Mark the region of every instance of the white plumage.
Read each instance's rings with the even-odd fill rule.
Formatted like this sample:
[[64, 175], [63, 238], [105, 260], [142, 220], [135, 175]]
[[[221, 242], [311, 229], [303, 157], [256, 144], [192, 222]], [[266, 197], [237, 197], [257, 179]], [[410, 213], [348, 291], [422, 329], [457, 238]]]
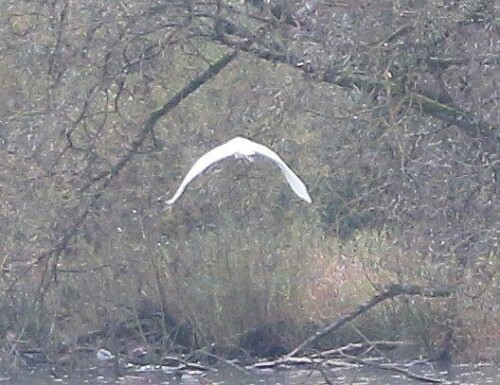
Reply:
[[223, 159], [233, 156], [236, 158], [245, 158], [251, 161], [253, 156], [258, 155], [263, 156], [277, 164], [293, 191], [302, 199], [309, 203], [313, 202], [306, 187], [303, 182], [282, 159], [277, 153], [265, 146], [242, 137], [236, 137], [214, 148], [206, 153], [197, 160], [185, 176], [174, 195], [166, 203], [168, 206], [174, 204], [184, 191], [186, 187], [193, 179], [204, 171], [213, 164]]
[[108, 361], [114, 358], [115, 357], [109, 350], [102, 348], [101, 348], [97, 351], [96, 356], [99, 361]]

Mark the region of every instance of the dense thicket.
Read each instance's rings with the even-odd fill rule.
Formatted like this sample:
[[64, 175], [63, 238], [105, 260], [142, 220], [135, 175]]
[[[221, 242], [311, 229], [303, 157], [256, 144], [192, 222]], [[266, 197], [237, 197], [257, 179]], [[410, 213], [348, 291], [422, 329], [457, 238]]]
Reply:
[[[21, 342], [46, 346], [62, 342], [74, 346], [110, 337], [109, 325], [134, 324], [162, 313], [163, 325], [189, 325], [182, 345], [229, 344], [262, 325], [278, 325], [283, 332], [276, 344], [291, 347], [308, 333], [306, 325], [331, 320], [382, 284], [397, 281], [454, 289], [455, 297], [439, 305], [395, 303], [373, 335], [396, 330], [430, 341], [447, 339], [446, 344], [476, 346], [475, 355], [495, 356], [487, 345], [499, 337], [496, 326], [500, 318], [498, 277], [500, 132], [500, 8], [496, 1], [254, 1], [141, 1], [55, 0], [2, 2], [0, 60], [0, 190], [0, 290], [0, 335], [8, 346]], [[314, 204], [307, 206], [296, 199], [272, 165], [226, 162], [198, 180], [174, 208], [166, 211], [162, 202], [176, 187], [194, 159], [213, 146], [239, 134], [273, 147], [309, 185]], [[150, 326], [153, 331], [139, 329], [147, 342], [171, 347], [172, 337]]]

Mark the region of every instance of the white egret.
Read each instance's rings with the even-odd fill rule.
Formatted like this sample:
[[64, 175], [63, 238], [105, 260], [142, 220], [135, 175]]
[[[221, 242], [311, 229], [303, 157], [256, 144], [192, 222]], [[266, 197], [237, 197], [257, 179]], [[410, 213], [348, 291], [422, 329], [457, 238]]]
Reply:
[[180, 377], [181, 383], [181, 384], [186, 385], [201, 385], [208, 384], [208, 380], [200, 376], [196, 376], [192, 374], [188, 373], [182, 373]]
[[96, 355], [97, 359], [102, 362], [111, 360], [112, 359], [115, 357], [109, 350], [102, 348], [101, 348], [97, 351]]
[[290, 186], [299, 197], [309, 203], [313, 202], [306, 187], [303, 182], [282, 159], [277, 153], [265, 146], [242, 137], [236, 137], [210, 150], [199, 158], [190, 169], [182, 181], [172, 198], [166, 201], [166, 205], [173, 205], [182, 194], [186, 187], [193, 179], [204, 171], [213, 164], [225, 158], [233, 156], [236, 158], [244, 158], [252, 162], [255, 155], [260, 155], [271, 160], [278, 165]]

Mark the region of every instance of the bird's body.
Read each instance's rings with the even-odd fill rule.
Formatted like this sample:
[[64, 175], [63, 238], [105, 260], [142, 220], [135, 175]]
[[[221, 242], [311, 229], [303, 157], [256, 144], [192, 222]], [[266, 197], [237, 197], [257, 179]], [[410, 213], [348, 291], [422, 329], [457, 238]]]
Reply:
[[96, 356], [96, 357], [99, 361], [103, 362], [104, 361], [108, 361], [114, 358], [115, 357], [109, 350], [102, 348], [101, 348], [97, 351]]
[[302, 181], [290, 168], [277, 153], [263, 145], [257, 143], [242, 137], [236, 137], [214, 148], [203, 155], [195, 162], [182, 181], [172, 198], [166, 201], [167, 205], [173, 205], [182, 194], [187, 186], [193, 179], [204, 171], [213, 164], [223, 159], [233, 156], [236, 158], [245, 158], [252, 162], [252, 157], [259, 155], [263, 156], [271, 160], [278, 165], [290, 186], [299, 197], [310, 204], [312, 200], [305, 185]]
[[209, 383], [207, 379], [200, 375], [195, 375], [188, 373], [182, 373], [180, 377], [180, 381], [182, 385], [205, 385]]

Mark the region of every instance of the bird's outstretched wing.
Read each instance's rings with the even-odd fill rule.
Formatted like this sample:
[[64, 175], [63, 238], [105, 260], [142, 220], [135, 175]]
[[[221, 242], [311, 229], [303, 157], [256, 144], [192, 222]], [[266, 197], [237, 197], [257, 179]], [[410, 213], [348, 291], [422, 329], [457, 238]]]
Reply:
[[251, 141], [247, 139], [244, 139], [251, 143], [253, 151], [257, 154], [264, 156], [275, 162], [279, 167], [284, 175], [288, 183], [295, 193], [302, 199], [311, 204], [312, 199], [308, 191], [306, 186], [303, 182], [287, 164], [283, 160], [279, 155], [272, 150], [265, 146]]
[[172, 205], [182, 194], [188, 184], [196, 177], [217, 161], [221, 160], [230, 156], [245, 157], [249, 157], [255, 154], [263, 156], [271, 160], [278, 165], [290, 186], [299, 197], [310, 204], [312, 200], [304, 183], [290, 168], [277, 153], [263, 145], [254, 142], [245, 138], [237, 137], [212, 149], [198, 159], [186, 175], [172, 198], [166, 201], [166, 205]]
[[233, 139], [214, 148], [203, 155], [195, 162], [182, 181], [172, 198], [166, 201], [166, 205], [172, 205], [182, 194], [187, 186], [193, 179], [204, 171], [213, 164], [227, 157], [235, 155], [234, 147], [233, 143], [234, 139]]

